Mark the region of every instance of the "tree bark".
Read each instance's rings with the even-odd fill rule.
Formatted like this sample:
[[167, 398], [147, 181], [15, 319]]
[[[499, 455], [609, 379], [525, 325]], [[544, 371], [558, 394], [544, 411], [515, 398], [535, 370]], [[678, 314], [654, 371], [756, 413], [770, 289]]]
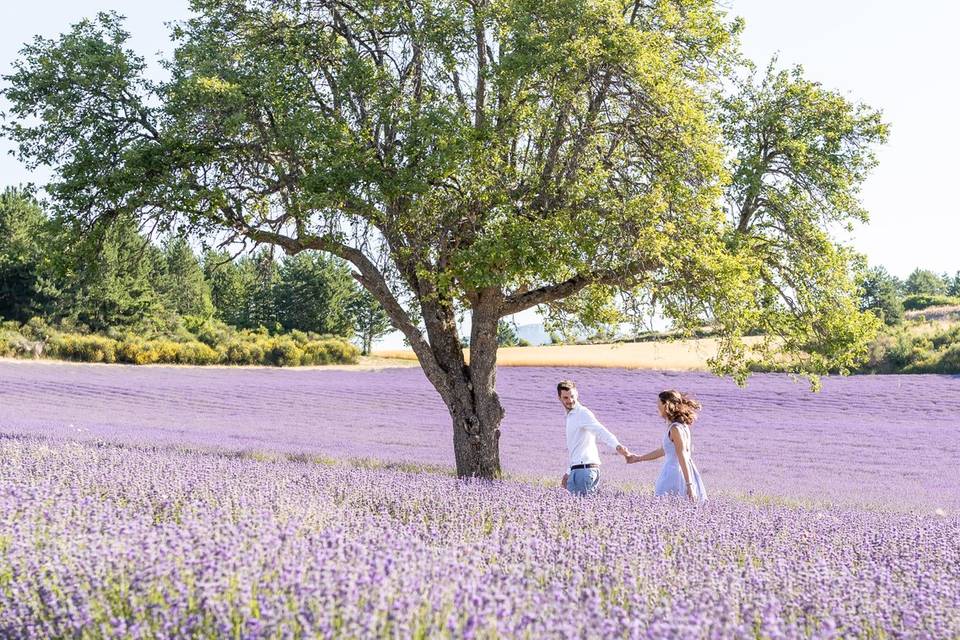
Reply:
[[462, 425], [454, 418], [455, 437], [454, 446], [459, 476], [472, 476], [490, 479], [501, 477], [501, 470], [499, 452], [500, 426], [505, 413], [496, 390], [497, 324], [500, 317], [499, 310], [491, 304], [485, 305], [481, 302], [473, 311], [470, 350], [470, 364], [464, 369], [469, 382], [469, 405], [471, 412]]
[[457, 397], [449, 409], [453, 423], [456, 469], [458, 477], [471, 477], [489, 479], [499, 478], [501, 474], [499, 451], [500, 425], [504, 413], [494, 389], [475, 385], [471, 395]]
[[496, 330], [501, 299], [491, 295], [489, 300], [482, 300], [473, 310], [473, 324], [471, 338], [470, 363], [467, 365], [459, 340], [455, 316], [449, 307], [424, 302], [424, 318], [434, 360], [443, 372], [443, 384], [434, 384], [446, 404], [452, 420], [457, 477], [471, 477], [493, 479], [500, 477], [501, 471], [499, 452], [500, 425], [504, 414], [496, 389]]

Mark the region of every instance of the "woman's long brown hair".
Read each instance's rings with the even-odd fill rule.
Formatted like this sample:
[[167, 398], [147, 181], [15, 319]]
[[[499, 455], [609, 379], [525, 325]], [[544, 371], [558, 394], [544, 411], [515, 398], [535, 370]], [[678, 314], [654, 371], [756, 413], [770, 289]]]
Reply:
[[663, 403], [666, 416], [671, 422], [680, 422], [687, 425], [693, 424], [698, 417], [698, 413], [702, 407], [699, 401], [689, 395], [672, 389], [664, 391], [659, 394], [659, 399]]

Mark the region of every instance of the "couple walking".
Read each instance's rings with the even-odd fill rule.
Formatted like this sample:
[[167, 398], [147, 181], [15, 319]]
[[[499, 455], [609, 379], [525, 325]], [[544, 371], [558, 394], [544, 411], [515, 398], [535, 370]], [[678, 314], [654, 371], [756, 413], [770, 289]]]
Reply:
[[578, 391], [574, 382], [566, 380], [557, 384], [558, 397], [566, 412], [566, 440], [569, 453], [569, 472], [564, 475], [562, 483], [572, 494], [584, 495], [598, 492], [600, 476], [600, 461], [596, 441], [600, 440], [623, 456], [627, 464], [666, 458], [655, 486], [655, 494], [684, 496], [693, 501], [706, 501], [706, 493], [701, 477], [692, 459], [691, 427], [701, 406], [695, 399], [674, 389], [661, 392], [658, 399], [658, 412], [668, 425], [660, 447], [643, 455], [632, 454], [618, 439], [599, 422], [591, 411], [578, 402]]

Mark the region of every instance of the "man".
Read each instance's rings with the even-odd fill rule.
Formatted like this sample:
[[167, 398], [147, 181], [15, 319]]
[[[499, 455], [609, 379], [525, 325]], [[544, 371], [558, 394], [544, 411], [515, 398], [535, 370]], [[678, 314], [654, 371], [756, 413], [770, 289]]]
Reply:
[[578, 391], [574, 382], [567, 379], [558, 383], [557, 388], [558, 397], [566, 412], [566, 440], [569, 453], [569, 472], [563, 476], [562, 484], [572, 493], [579, 495], [595, 493], [599, 490], [600, 472], [600, 459], [596, 442], [598, 438], [626, 458], [629, 454], [628, 450], [619, 443], [618, 439], [601, 424], [590, 410], [578, 402]]

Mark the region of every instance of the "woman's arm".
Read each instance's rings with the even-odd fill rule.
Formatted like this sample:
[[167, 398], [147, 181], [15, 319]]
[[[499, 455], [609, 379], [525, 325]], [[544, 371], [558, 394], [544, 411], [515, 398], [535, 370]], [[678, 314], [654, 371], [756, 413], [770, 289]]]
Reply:
[[626, 462], [630, 464], [638, 462], [654, 460], [664, 456], [665, 453], [662, 447], [642, 455], [632, 455], [626, 456]]
[[687, 464], [686, 456], [684, 455], [683, 436], [679, 429], [675, 427], [671, 427], [669, 434], [670, 440], [674, 443], [677, 458], [684, 478], [687, 496], [692, 500], [694, 499], [692, 483]]

